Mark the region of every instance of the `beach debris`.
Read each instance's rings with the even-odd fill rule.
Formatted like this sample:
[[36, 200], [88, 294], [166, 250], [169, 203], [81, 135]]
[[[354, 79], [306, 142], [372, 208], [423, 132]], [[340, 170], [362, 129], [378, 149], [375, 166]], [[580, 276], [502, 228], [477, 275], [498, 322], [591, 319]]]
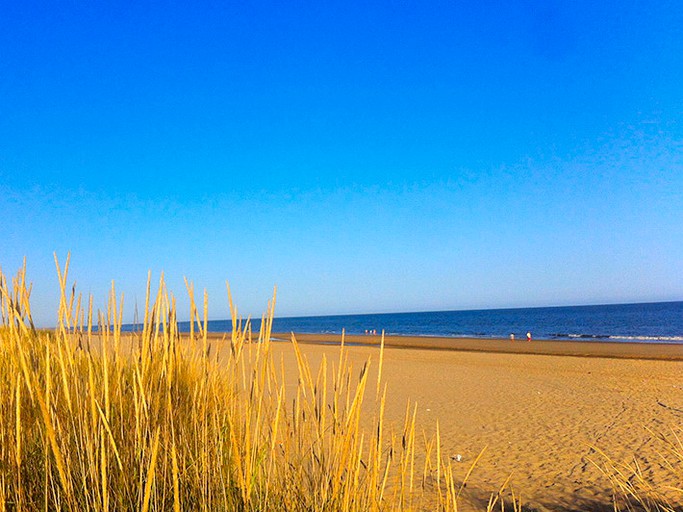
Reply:
[[453, 456], [450, 458], [456, 462], [462, 462], [463, 460], [463, 458], [461, 454], [457, 454]]

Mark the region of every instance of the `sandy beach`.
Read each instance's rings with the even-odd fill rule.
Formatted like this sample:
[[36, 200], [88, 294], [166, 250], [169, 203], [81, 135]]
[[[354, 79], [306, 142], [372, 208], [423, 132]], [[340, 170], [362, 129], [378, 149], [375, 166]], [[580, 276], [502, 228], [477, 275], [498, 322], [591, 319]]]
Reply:
[[[458, 478], [463, 478], [473, 460], [486, 449], [468, 481], [462, 510], [482, 510], [491, 494], [510, 476], [510, 487], [529, 510], [590, 511], [611, 511], [612, 487], [596, 465], [604, 462], [599, 449], [616, 462], [631, 463], [636, 456], [643, 472], [651, 481], [673, 484], [658, 455], [662, 447], [653, 436], [680, 424], [683, 414], [683, 346], [612, 343], [490, 340], [406, 337], [386, 337], [382, 375], [388, 386], [385, 416], [391, 429], [400, 430], [408, 401], [418, 404], [418, 428], [431, 437], [439, 423], [443, 454], [453, 458]], [[316, 370], [324, 355], [329, 362], [337, 360], [339, 335], [297, 335], [305, 355]], [[358, 370], [369, 357], [377, 365], [379, 336], [346, 336], [350, 361]], [[281, 358], [286, 369], [297, 365], [289, 343], [273, 343], [276, 360]], [[279, 339], [288, 339], [290, 335], [272, 335]]]

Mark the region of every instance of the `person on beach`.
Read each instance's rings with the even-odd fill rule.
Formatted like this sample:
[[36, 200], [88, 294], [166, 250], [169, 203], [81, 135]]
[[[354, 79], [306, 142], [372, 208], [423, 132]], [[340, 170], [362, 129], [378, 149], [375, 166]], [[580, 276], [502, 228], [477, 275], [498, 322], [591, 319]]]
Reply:
[[513, 341], [514, 341], [515, 337], [514, 333], [511, 333], [510, 336], [510, 340]]
[[527, 341], [530, 342], [532, 338], [532, 336], [530, 332], [527, 332], [526, 337], [527, 335]]

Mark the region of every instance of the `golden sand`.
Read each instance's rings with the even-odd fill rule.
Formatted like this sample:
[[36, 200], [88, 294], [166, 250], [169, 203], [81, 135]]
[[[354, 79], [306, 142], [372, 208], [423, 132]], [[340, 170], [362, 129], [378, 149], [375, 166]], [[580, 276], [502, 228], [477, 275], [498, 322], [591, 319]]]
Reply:
[[[418, 403], [418, 425], [431, 437], [438, 420], [443, 453], [454, 459], [461, 479], [482, 448], [486, 450], [468, 481], [463, 509], [484, 509], [490, 495], [511, 475], [510, 485], [526, 506], [536, 510], [611, 510], [612, 487], [596, 465], [604, 461], [599, 449], [616, 462], [632, 462], [636, 456], [645, 475], [653, 481], [681, 485], [670, 481], [658, 452], [662, 449], [652, 435], [680, 424], [683, 412], [683, 346], [541, 341], [475, 340], [404, 337], [387, 337], [382, 374], [388, 385], [386, 420], [399, 431], [408, 400]], [[324, 354], [330, 362], [337, 357], [339, 336], [297, 335], [303, 350], [315, 370]], [[359, 369], [368, 358], [379, 360], [378, 337], [347, 337], [347, 342], [372, 344], [348, 346], [351, 362]], [[274, 343], [276, 361], [282, 357], [286, 369], [296, 364], [288, 343]]]

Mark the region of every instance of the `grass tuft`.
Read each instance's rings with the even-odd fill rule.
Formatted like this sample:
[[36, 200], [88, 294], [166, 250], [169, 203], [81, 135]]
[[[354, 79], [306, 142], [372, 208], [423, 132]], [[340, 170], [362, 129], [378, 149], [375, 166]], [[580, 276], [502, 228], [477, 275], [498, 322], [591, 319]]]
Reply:
[[[241, 320], [227, 288], [233, 332], [219, 341], [208, 337], [208, 295], [204, 292], [201, 306], [196, 303], [193, 283], [185, 282], [190, 301], [190, 334], [179, 334], [175, 299], [168, 293], [162, 275], [155, 295], [148, 276], [143, 323], [135, 333], [124, 333], [122, 327], [124, 301], [112, 284], [106, 311], [93, 311], [93, 297], [84, 300], [68, 282], [69, 257], [63, 268], [55, 256], [60, 292], [57, 328], [49, 332], [34, 329], [25, 266], [9, 281], [0, 270], [0, 457], [0, 510], [130, 510], [271, 511], [352, 510], [457, 510], [462, 483], [456, 485], [449, 459], [444, 461], [440, 439], [416, 434], [417, 404], [407, 405], [405, 419], [395, 432], [383, 417], [388, 388], [382, 381], [383, 341], [376, 362], [368, 360], [358, 374], [348, 363], [343, 342], [336, 365], [324, 361], [315, 373], [293, 335], [289, 347], [296, 355], [298, 383], [294, 391], [285, 387], [285, 368], [273, 360], [270, 337], [275, 304], [275, 293], [263, 318], [261, 332], [252, 334], [250, 322]], [[375, 390], [366, 398], [370, 366], [378, 368]], [[416, 461], [425, 461], [422, 470]]]

